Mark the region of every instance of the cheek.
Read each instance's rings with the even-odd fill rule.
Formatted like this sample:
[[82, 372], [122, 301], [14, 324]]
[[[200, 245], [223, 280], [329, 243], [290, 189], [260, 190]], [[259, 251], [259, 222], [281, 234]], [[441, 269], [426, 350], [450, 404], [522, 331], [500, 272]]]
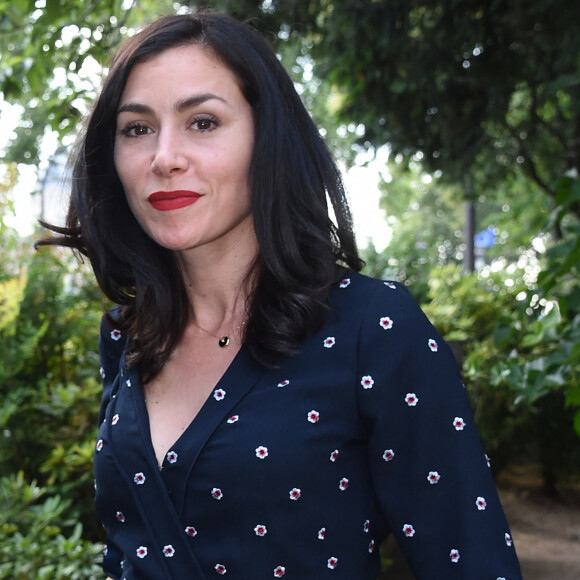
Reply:
[[138, 177], [139, 172], [135, 170], [134, 165], [126, 160], [122, 151], [115, 150], [114, 157], [114, 164], [117, 174], [129, 203], [132, 207], [131, 195], [136, 185], [135, 179]]
[[119, 153], [116, 147], [113, 155], [114, 167], [118, 177], [124, 189], [125, 187], [125, 177], [123, 169], [127, 165], [122, 162]]
[[[240, 183], [249, 187], [250, 177], [250, 168], [252, 156], [252, 142], [248, 143], [245, 143], [237, 152], [235, 167], [236, 180]], [[244, 154], [240, 154], [243, 150]]]

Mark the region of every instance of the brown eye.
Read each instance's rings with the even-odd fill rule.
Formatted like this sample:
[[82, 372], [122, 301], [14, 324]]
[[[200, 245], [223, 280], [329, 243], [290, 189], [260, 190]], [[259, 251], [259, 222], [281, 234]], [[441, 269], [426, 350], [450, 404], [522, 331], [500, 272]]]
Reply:
[[210, 120], [208, 119], [205, 119], [197, 121], [196, 122], [195, 124], [199, 130], [207, 130], [211, 128], [212, 124]]
[[148, 133], [148, 129], [143, 125], [136, 125], [134, 128], [134, 134], [138, 136], [144, 135]]
[[203, 117], [197, 119], [192, 122], [192, 126], [196, 131], [205, 132], [211, 131], [215, 129], [219, 125], [218, 121], [214, 118], [208, 117]]
[[134, 124], [130, 125], [121, 131], [122, 134], [128, 137], [140, 137], [146, 135], [150, 132], [149, 128], [146, 125], [137, 123], [139, 124]]

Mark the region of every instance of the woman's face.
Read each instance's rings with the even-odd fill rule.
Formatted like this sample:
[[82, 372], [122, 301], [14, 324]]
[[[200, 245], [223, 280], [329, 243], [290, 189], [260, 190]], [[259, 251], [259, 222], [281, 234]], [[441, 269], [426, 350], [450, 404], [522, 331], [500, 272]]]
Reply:
[[212, 248], [222, 252], [255, 242], [251, 212], [248, 174], [254, 139], [254, 127], [251, 107], [244, 98], [233, 73], [207, 50], [194, 44], [170, 49], [133, 68], [122, 94], [118, 111], [114, 155], [115, 165], [133, 214], [147, 234], [163, 247], [180, 252], [202, 248]]

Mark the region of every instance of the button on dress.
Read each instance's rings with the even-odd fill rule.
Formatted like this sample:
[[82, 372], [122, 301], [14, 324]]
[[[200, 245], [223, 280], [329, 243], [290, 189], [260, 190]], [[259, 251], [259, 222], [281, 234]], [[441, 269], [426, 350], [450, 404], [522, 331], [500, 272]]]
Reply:
[[118, 580], [209, 580], [224, 577], [233, 580], [281, 578], [288, 580], [375, 580], [380, 566], [379, 545], [390, 531], [395, 535], [417, 580], [519, 580], [521, 576], [513, 542], [478, 435], [466, 393], [451, 351], [403, 286], [347, 271], [330, 296], [330, 306], [323, 327], [305, 341], [299, 353], [285, 359], [274, 369], [265, 369], [252, 362], [241, 349], [190, 425], [169, 450], [160, 470], [153, 449], [142, 385], [137, 371], [126, 367], [123, 352], [128, 339], [102, 319], [100, 350], [104, 390], [95, 453], [96, 507], [107, 533], [103, 565], [106, 574]]

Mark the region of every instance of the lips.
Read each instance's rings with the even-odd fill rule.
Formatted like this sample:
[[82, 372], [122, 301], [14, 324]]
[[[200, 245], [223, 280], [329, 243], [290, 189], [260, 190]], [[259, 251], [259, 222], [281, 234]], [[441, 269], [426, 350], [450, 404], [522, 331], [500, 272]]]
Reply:
[[148, 197], [148, 201], [154, 209], [161, 211], [170, 211], [179, 209], [194, 204], [197, 200], [201, 198], [201, 195], [195, 192], [186, 190], [179, 190], [177, 191], [159, 191], [152, 194]]

